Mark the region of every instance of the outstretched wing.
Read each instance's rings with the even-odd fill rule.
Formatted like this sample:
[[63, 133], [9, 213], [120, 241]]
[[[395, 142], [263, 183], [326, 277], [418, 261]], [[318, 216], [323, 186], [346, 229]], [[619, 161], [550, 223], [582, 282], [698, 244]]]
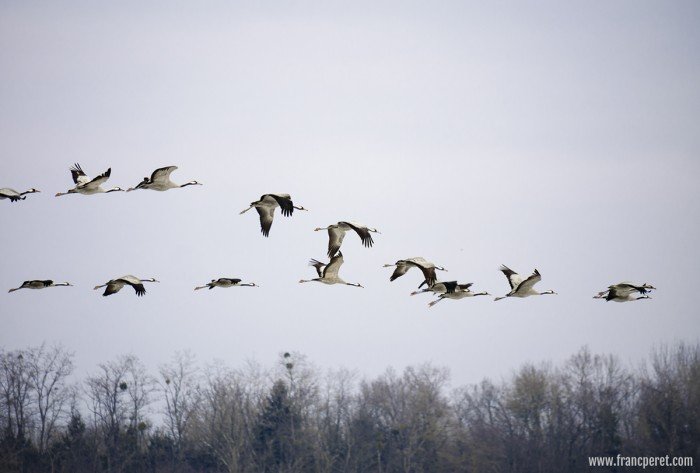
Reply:
[[534, 286], [537, 282], [541, 281], [541, 276], [538, 270], [536, 268], [533, 273], [533, 274], [519, 284], [512, 292], [526, 293], [530, 291]]
[[[390, 277], [390, 281], [393, 281], [398, 278], [404, 275], [410, 268], [410, 266], [403, 261], [398, 261], [396, 264], [396, 268], [393, 273]], [[430, 283], [428, 286], [430, 287]]]
[[151, 178], [151, 182], [159, 182], [166, 183], [170, 178], [170, 174], [179, 168], [176, 166], [168, 166], [166, 167], [159, 168], [152, 172]]
[[137, 296], [142, 296], [146, 293], [145, 286], [144, 288], [143, 284], [136, 284], [131, 286], [135, 289], [135, 291]]
[[605, 297], [606, 301], [610, 301], [615, 299], [618, 298], [624, 298], [630, 295], [632, 291], [627, 290], [627, 291], [622, 290], [617, 287], [618, 286], [614, 286], [610, 288]]
[[233, 285], [235, 285], [239, 284], [242, 280], [238, 278], [220, 278], [219, 277], [218, 282], [222, 282], [224, 283], [228, 282]]
[[282, 216], [291, 216], [294, 210], [293, 203], [289, 194], [267, 194], [271, 197], [277, 202], [281, 209]]
[[134, 189], [140, 189], [151, 182], [148, 177], [144, 177], [144, 179], [135, 186]]
[[110, 281], [107, 285], [105, 290], [103, 294], [103, 296], [108, 296], [116, 293], [120, 291], [122, 288], [124, 284], [120, 282], [116, 281]]
[[411, 257], [413, 258], [408, 258], [404, 261], [406, 261], [420, 267], [435, 267], [434, 263], [427, 261], [425, 258], [421, 257]]
[[80, 186], [86, 184], [90, 180], [83, 171], [81, 167], [78, 163], [75, 163], [71, 169], [70, 169], [73, 181], [76, 185]]
[[361, 239], [363, 246], [368, 247], [373, 247], [373, 240], [370, 233], [366, 227], [355, 224], [351, 222], [339, 222], [340, 224], [344, 224], [348, 226], [354, 230], [358, 234]]
[[44, 286], [45, 287], [49, 287], [53, 284], [53, 280], [43, 280], [41, 281], [40, 281]]
[[328, 228], [329, 241], [327, 254], [330, 259], [339, 252], [341, 246], [345, 236], [345, 230], [336, 225], [333, 225]]
[[501, 265], [500, 269], [504, 274], [507, 278], [509, 283], [512, 290], [519, 286], [523, 281], [523, 277], [518, 274], [506, 266], [505, 265]]
[[143, 296], [146, 292], [146, 291], [140, 279], [134, 276], [129, 275], [121, 277], [118, 281], [124, 284], [128, 284], [132, 286], [135, 291], [137, 296]]
[[474, 284], [472, 283], [465, 283], [467, 284], [462, 284], [458, 285], [459, 290], [465, 292], [466, 292], [470, 291], [470, 287]]
[[618, 289], [618, 294], [620, 294], [624, 291], [628, 295], [635, 291], [639, 292], [641, 294], [645, 294], [649, 291], [645, 288], [631, 283], [621, 283], [614, 286]]
[[434, 267], [428, 267], [418, 266], [421, 270], [423, 273], [426, 282], [429, 288], [436, 283], [437, 279], [436, 272]]
[[316, 270], [319, 277], [323, 277], [323, 268], [327, 265], [315, 259], [311, 259], [309, 262], [309, 265], [315, 267]]
[[20, 200], [24, 200], [26, 197], [21, 195], [21, 194], [16, 191], [12, 189], [6, 188], [2, 188], [4, 189], [0, 189], [0, 197], [9, 198], [11, 202], [15, 202]]
[[95, 189], [108, 180], [111, 174], [111, 167], [107, 171], [97, 176], [91, 180], [84, 183], [78, 187], [85, 188], [90, 188]]
[[341, 251], [336, 256], [332, 257], [329, 263], [325, 268], [323, 272], [323, 278], [333, 278], [338, 276], [338, 272], [344, 261]]
[[264, 207], [255, 207], [260, 217], [260, 221], [261, 231], [264, 236], [268, 238], [271, 227], [273, 221], [275, 208], [273, 207]]
[[448, 293], [454, 293], [459, 286], [457, 281], [450, 281], [446, 282], [436, 283], [436, 285], [442, 284], [445, 288], [445, 292]]

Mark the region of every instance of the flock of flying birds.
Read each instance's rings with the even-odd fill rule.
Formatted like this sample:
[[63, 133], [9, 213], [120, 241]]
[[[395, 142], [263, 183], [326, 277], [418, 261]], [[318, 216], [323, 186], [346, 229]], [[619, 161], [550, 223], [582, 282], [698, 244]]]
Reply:
[[[362, 284], [345, 282], [338, 274], [344, 260], [340, 249], [347, 232], [351, 230], [358, 235], [364, 247], [373, 247], [372, 233], [380, 233], [377, 229], [346, 221], [341, 221], [326, 227], [315, 228], [315, 232], [326, 230], [329, 237], [327, 255], [330, 262], [324, 263], [315, 259], [310, 260], [309, 265], [315, 268], [318, 277], [311, 279], [302, 279], [298, 283], [318, 282], [330, 285], [341, 284], [363, 288]], [[436, 271], [447, 271], [419, 256], [400, 260], [392, 264], [385, 264], [384, 267], [396, 267], [389, 279], [393, 281], [404, 275], [413, 267], [422, 271], [423, 281], [411, 295], [423, 293], [433, 293], [438, 298], [429, 303], [430, 307], [445, 299], [457, 300], [470, 297], [491, 295], [487, 292], [474, 292], [470, 289], [473, 283], [460, 283], [456, 281], [438, 281]], [[264, 194], [239, 214], [243, 214], [253, 208], [258, 212], [262, 234], [268, 238], [273, 221], [275, 209], [279, 207], [283, 216], [290, 217], [295, 210], [307, 211], [304, 207], [294, 205], [289, 194]], [[111, 168], [90, 180], [77, 162], [70, 170], [75, 187], [63, 193], [57, 193], [56, 197], [71, 194], [89, 195], [125, 191], [119, 187], [106, 190], [101, 187], [110, 177]], [[539, 292], [533, 287], [543, 278], [537, 269], [526, 279], [503, 264], [500, 269], [508, 280], [510, 291], [502, 297], [495, 297], [495, 301], [511, 297], [523, 298], [536, 295], [552, 295], [557, 293], [552, 290]], [[650, 299], [648, 293], [656, 288], [649, 284], [637, 284], [629, 282], [613, 284], [593, 297], [608, 301], [623, 302]], [[180, 185], [170, 181], [170, 175], [178, 166], [167, 166], [156, 170], [133, 187], [126, 189], [126, 192], [142, 189], [160, 191], [202, 184], [194, 180]], [[95, 290], [104, 288], [103, 297], [115, 294], [128, 285], [134, 289], [137, 296], [143, 296], [146, 292], [143, 282], [159, 282], [155, 278], [141, 279], [131, 275], [126, 275], [96, 286]], [[220, 278], [193, 289], [197, 290], [240, 286], [257, 287], [256, 283], [244, 283], [238, 278]], [[71, 286], [69, 282], [57, 283], [51, 280], [28, 280], [18, 287], [8, 290], [12, 292], [22, 289], [39, 289], [62, 286]], [[23, 192], [3, 187], [0, 191], [0, 200], [8, 199], [12, 202], [24, 200], [28, 194], [41, 192], [33, 188]]]

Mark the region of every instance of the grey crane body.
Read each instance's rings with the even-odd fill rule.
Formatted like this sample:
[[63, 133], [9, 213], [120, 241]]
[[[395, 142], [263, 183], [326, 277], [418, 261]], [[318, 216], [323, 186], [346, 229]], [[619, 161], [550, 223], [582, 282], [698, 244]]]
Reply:
[[645, 299], [651, 299], [650, 295], [647, 295], [650, 290], [655, 290], [655, 287], [647, 283], [641, 284], [637, 284], [629, 282], [620, 283], [608, 286], [607, 290], [599, 292], [594, 298], [599, 299], [604, 299], [607, 301], [622, 302], [626, 302]]
[[255, 208], [259, 215], [260, 221], [261, 232], [265, 237], [269, 236], [274, 217], [275, 209], [280, 206], [282, 215], [288, 217], [293, 215], [294, 210], [308, 211], [303, 207], [294, 205], [290, 195], [284, 193], [274, 194], [271, 193], [267, 194], [263, 194], [258, 201], [251, 202], [250, 206], [239, 213], [241, 215], [245, 213], [250, 209]]
[[327, 254], [329, 258], [334, 257], [339, 251], [347, 231], [352, 230], [356, 232], [360, 238], [363, 246], [368, 248], [373, 246], [374, 242], [370, 233], [381, 233], [375, 228], [370, 228], [362, 224], [346, 221], [340, 221], [335, 224], [330, 225], [326, 227], [318, 227], [313, 230], [318, 231], [327, 230], [329, 237], [328, 250]]
[[496, 301], [509, 297], [514, 297], [523, 298], [535, 295], [549, 295], [556, 294], [556, 292], [552, 290], [541, 292], [536, 291], [533, 286], [541, 280], [541, 275], [537, 269], [535, 269], [532, 275], [525, 279], [521, 276], [503, 264], [499, 270], [504, 273], [511, 287], [511, 291], [504, 296], [493, 299]]
[[435, 300], [430, 302], [427, 306], [431, 307], [443, 300], [447, 299], [458, 300], [465, 298], [490, 295], [488, 292], [484, 291], [485, 292], [473, 293], [468, 287], [464, 289], [460, 288], [452, 292], [447, 292], [439, 295], [439, 297]]
[[[411, 292], [411, 296], [424, 293], [431, 293], [438, 294], [453, 293], [456, 291], [468, 291], [473, 284], [474, 283], [465, 283], [461, 284], [456, 281], [439, 281], [427, 288]], [[423, 284], [427, 284], [425, 280]]]
[[10, 293], [21, 289], [42, 289], [50, 287], [68, 286], [72, 286], [72, 284], [68, 282], [60, 283], [55, 283], [51, 280], [29, 280], [23, 282], [21, 286], [9, 290]]
[[421, 270], [424, 277], [424, 281], [419, 286], [420, 289], [426, 283], [430, 289], [437, 281], [436, 270], [447, 271], [445, 268], [437, 266], [433, 263], [421, 257], [414, 257], [412, 258], [402, 259], [393, 264], [385, 264], [384, 267], [396, 267], [396, 268], [390, 277], [390, 282], [402, 276], [412, 268], [415, 267]]
[[108, 296], [118, 292], [126, 285], [133, 287], [138, 297], [143, 296], [146, 292], [142, 282], [159, 282], [155, 278], [141, 279], [131, 275], [127, 275], [119, 278], [113, 279], [102, 285], [94, 286], [95, 291], [96, 290], [106, 286], [103, 296]]
[[300, 280], [299, 283], [305, 283], [314, 281], [329, 285], [342, 284], [357, 287], [364, 287], [358, 283], [349, 283], [345, 281], [338, 276], [338, 272], [344, 261], [342, 253], [338, 251], [338, 254], [331, 258], [330, 262], [326, 264], [314, 259], [310, 260], [309, 265], [315, 267], [316, 270], [319, 277], [309, 280]]
[[40, 192], [38, 189], [32, 188], [26, 191], [22, 192], [15, 191], [14, 189], [8, 188], [2, 188], [0, 191], [0, 200], [8, 199], [12, 202], [16, 202], [20, 200], [25, 200], [27, 194], [36, 193]]
[[77, 162], [70, 170], [71, 170], [72, 179], [76, 185], [74, 188], [62, 193], [60, 192], [56, 194], [56, 197], [71, 194], [91, 195], [101, 193], [108, 193], [122, 191], [124, 190], [119, 187], [115, 187], [106, 191], [100, 186], [109, 179], [111, 174], [111, 168], [108, 168], [108, 170], [92, 179], [89, 178], [83, 171], [81, 167]]
[[176, 166], [167, 166], [165, 167], [159, 168], [152, 172], [151, 177], [146, 177], [138, 184], [135, 187], [127, 189], [127, 192], [140, 189], [148, 189], [162, 192], [171, 189], [184, 187], [194, 185], [203, 185], [197, 181], [192, 181], [179, 185], [170, 180], [170, 174], [179, 168]]
[[206, 288], [212, 289], [216, 287], [227, 288], [236, 286], [259, 287], [254, 283], [242, 283], [242, 280], [238, 278], [220, 278], [218, 279], [213, 279], [208, 283], [202, 286], [195, 287], [194, 290], [198, 290]]

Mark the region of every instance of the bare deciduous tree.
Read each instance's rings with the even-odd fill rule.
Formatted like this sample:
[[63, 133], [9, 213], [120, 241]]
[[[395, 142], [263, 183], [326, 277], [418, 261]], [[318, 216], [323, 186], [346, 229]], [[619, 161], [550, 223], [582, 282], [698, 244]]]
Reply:
[[66, 404], [70, 399], [72, 391], [66, 384], [67, 377], [73, 372], [72, 354], [59, 345], [51, 347], [42, 344], [39, 348], [30, 350], [27, 357], [30, 365], [29, 375], [38, 417], [38, 424], [36, 438], [37, 447], [40, 453], [45, 452], [54, 433], [57, 421], [66, 414]]
[[197, 385], [199, 381], [199, 374], [194, 364], [194, 356], [189, 352], [176, 352], [171, 363], [160, 366], [160, 386], [165, 405], [163, 410], [165, 426], [173, 441], [176, 452], [174, 457], [178, 457], [185, 436], [197, 403]]

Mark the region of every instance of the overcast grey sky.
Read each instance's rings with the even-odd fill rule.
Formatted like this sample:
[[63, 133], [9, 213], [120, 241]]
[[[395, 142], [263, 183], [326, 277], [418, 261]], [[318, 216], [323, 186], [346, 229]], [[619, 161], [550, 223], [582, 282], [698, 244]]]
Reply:
[[[700, 235], [700, 4], [692, 1], [632, 2], [281, 2], [4, 2], [0, 3], [0, 187], [41, 189], [21, 203], [1, 202], [0, 346], [10, 349], [57, 341], [76, 352], [79, 373], [92, 371], [97, 363], [131, 351], [153, 369], [179, 349], [191, 349], [202, 362], [219, 357], [234, 365], [250, 357], [269, 365], [283, 350], [298, 350], [323, 367], [347, 366], [368, 375], [425, 361], [450, 367], [454, 385], [497, 377], [527, 361], [562, 360], [583, 345], [635, 362], [657, 343], [700, 339], [700, 320], [695, 299]], [[429, 296], [408, 297], [422, 279], [415, 271], [389, 284], [390, 269], [381, 264], [419, 255], [448, 268], [447, 278], [474, 283], [474, 290], [503, 295], [509, 288], [498, 268], [501, 262], [526, 275], [537, 267], [544, 277], [538, 289], [555, 289], [560, 295], [494, 302], [491, 297], [444, 302], [428, 310]], [[366, 288], [299, 285], [297, 280], [314, 276], [307, 259], [325, 257], [327, 235], [312, 228], [350, 219], [381, 229], [372, 249], [363, 248], [354, 234], [346, 238], [341, 276]], [[68, 169], [76, 161], [90, 176], [113, 168], [107, 186], [131, 187], [159, 166], [178, 165], [173, 181], [200, 180], [204, 187], [54, 198], [73, 186]], [[309, 210], [285, 219], [277, 214], [269, 239], [261, 237], [256, 212], [237, 213], [266, 192], [287, 192]], [[591, 299], [596, 292], [624, 279], [658, 286], [654, 299], [620, 305]], [[158, 278], [141, 299], [129, 288], [106, 299], [91, 287], [124, 274]], [[219, 276], [240, 277], [262, 286], [193, 292], [194, 287]], [[76, 287], [5, 293], [28, 278], [71, 281]]]

